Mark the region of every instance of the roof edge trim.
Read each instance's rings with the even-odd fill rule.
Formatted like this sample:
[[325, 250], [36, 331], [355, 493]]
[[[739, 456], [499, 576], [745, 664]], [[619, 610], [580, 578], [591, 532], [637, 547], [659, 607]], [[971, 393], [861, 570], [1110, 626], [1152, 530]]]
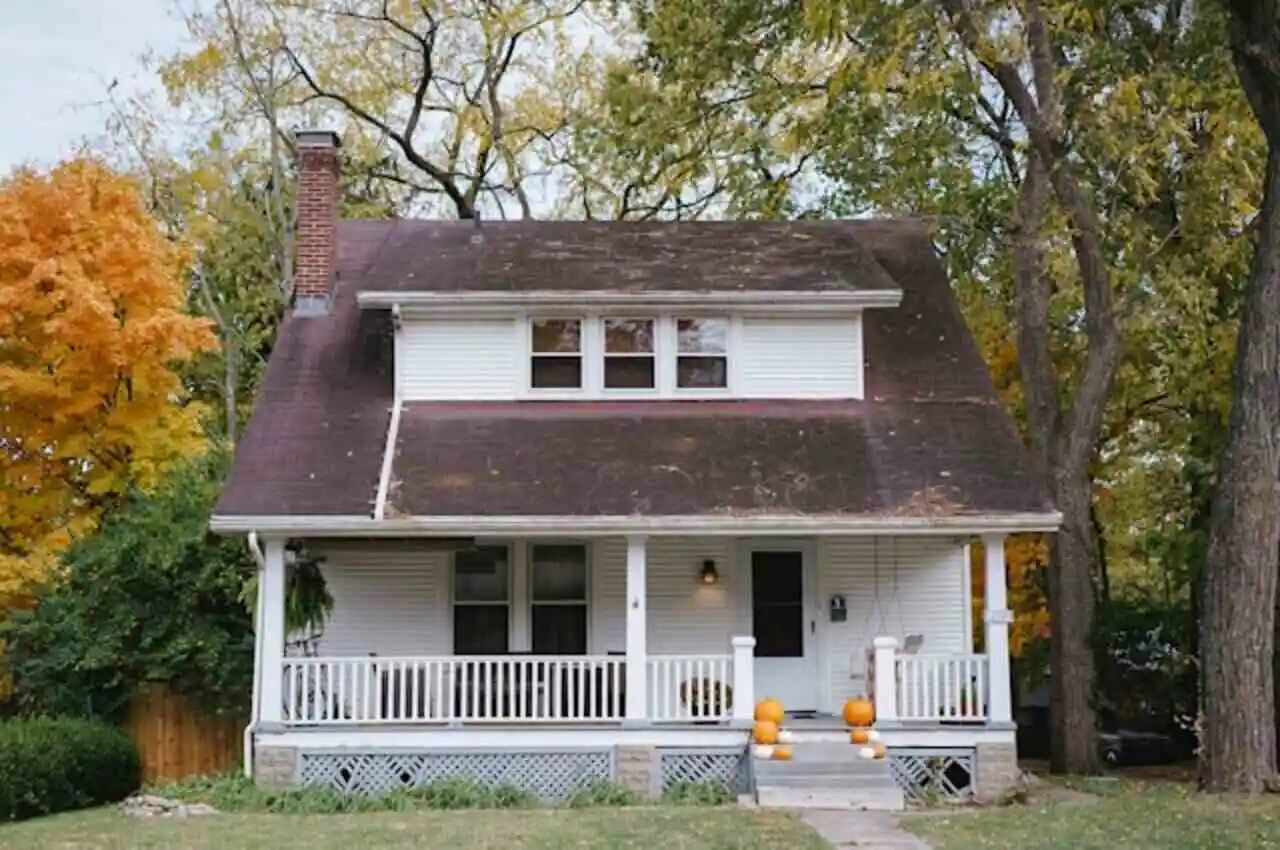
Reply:
[[660, 291], [633, 293], [597, 290], [577, 292], [565, 290], [545, 290], [521, 292], [460, 292], [361, 290], [356, 296], [360, 308], [386, 309], [395, 307], [429, 309], [434, 316], [447, 309], [468, 312], [480, 310], [556, 307], [574, 308], [593, 307], [617, 308], [636, 307], [663, 308], [697, 307], [761, 308], [772, 311], [782, 308], [825, 309], [841, 307], [849, 309], [896, 308], [901, 304], [903, 294], [900, 288], [855, 291], [814, 291], [792, 290], [720, 292], [690, 292]]
[[932, 535], [1056, 532], [1062, 524], [1061, 512], [974, 514], [929, 517], [868, 515], [735, 516], [730, 514], [662, 516], [417, 516], [380, 520], [365, 516], [212, 516], [210, 530], [219, 533], [257, 533], [261, 535], [331, 536], [336, 537], [495, 536], [552, 537], [570, 535], [589, 537], [646, 534], [696, 534], [708, 536], [869, 535], [893, 533]]

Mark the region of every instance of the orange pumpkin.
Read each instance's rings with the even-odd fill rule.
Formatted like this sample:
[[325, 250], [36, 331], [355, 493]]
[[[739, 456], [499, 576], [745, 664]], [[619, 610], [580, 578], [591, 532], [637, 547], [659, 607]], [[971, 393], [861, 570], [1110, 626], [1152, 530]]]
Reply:
[[846, 724], [852, 727], [868, 727], [873, 724], [875, 715], [873, 702], [864, 698], [851, 698], [844, 704], [843, 715]]
[[876, 759], [884, 759], [887, 754], [887, 750], [883, 743], [877, 741], [872, 745], [874, 749]]
[[866, 729], [858, 728], [852, 730], [850, 734], [850, 739], [851, 743], [859, 745], [867, 744], [870, 740], [868, 732]]
[[772, 745], [776, 743], [778, 737], [779, 729], [777, 724], [771, 721], [766, 720], [762, 720], [755, 723], [753, 731], [753, 739], [757, 744]]
[[774, 749], [772, 757], [773, 760], [790, 761], [793, 756], [793, 750], [791, 747], [779, 746]]
[[754, 716], [755, 721], [765, 721], [773, 723], [780, 726], [784, 719], [785, 711], [781, 702], [775, 698], [771, 697], [767, 697], [756, 704]]

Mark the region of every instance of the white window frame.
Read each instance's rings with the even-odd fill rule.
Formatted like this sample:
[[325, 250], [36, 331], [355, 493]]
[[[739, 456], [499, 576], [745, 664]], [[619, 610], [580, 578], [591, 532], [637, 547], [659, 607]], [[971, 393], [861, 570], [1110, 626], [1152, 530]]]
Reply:
[[[523, 321], [524, 332], [524, 385], [526, 392], [535, 397], [582, 397], [590, 392], [590, 371], [589, 364], [591, 360], [588, 328], [591, 321], [591, 317], [558, 314], [529, 316]], [[577, 388], [556, 387], [552, 388], [537, 388], [533, 386], [533, 362], [536, 357], [569, 357], [578, 356], [580, 364], [580, 382]], [[579, 349], [576, 353], [570, 352], [535, 352], [534, 347], [533, 323], [549, 321], [579, 322]]]
[[[654, 397], [660, 394], [661, 386], [660, 376], [663, 351], [660, 335], [661, 317], [640, 315], [615, 316], [610, 315], [600, 317], [600, 348], [599, 352], [600, 374], [600, 394], [612, 397]], [[607, 337], [604, 326], [610, 321], [630, 321], [635, 322], [646, 321], [652, 323], [652, 351], [648, 353], [610, 353], [607, 349]], [[651, 358], [654, 365], [654, 382], [652, 387], [626, 387], [610, 388], [605, 385], [605, 367], [609, 358], [625, 359], [636, 358]]]
[[[671, 362], [671, 391], [674, 397], [720, 397], [732, 395], [737, 382], [733, 364], [741, 359], [734, 354], [740, 350], [741, 321], [734, 316], [721, 313], [702, 313], [694, 312], [674, 314], [670, 317], [671, 351], [669, 358]], [[723, 354], [715, 353], [698, 354], [689, 352], [683, 353], [683, 356], [725, 357], [725, 387], [680, 388], [678, 384], [678, 363], [682, 353], [679, 349], [678, 324], [680, 320], [701, 320], [716, 320], [725, 322], [725, 350]]]
[[[592, 573], [593, 553], [591, 544], [585, 540], [549, 538], [544, 540], [526, 541], [524, 548], [525, 552], [524, 559], [526, 571], [526, 578], [524, 585], [526, 591], [525, 598], [521, 600], [525, 613], [524, 623], [525, 627], [523, 646], [525, 650], [531, 653], [533, 649], [533, 610], [535, 605], [560, 606], [580, 606], [584, 607], [585, 637], [585, 655], [591, 655], [595, 651], [594, 642], [594, 629], [592, 619], [593, 606], [592, 602], [593, 588]], [[534, 569], [534, 548], [541, 545], [546, 546], [574, 546], [582, 549], [584, 554], [585, 573], [584, 596], [582, 600], [563, 600], [541, 601], [535, 600], [533, 587]]]
[[451, 553], [448, 560], [449, 627], [448, 636], [451, 655], [460, 657], [456, 647], [456, 622], [455, 611], [457, 607], [478, 607], [482, 606], [507, 608], [507, 642], [508, 654], [515, 650], [518, 635], [515, 626], [517, 604], [516, 595], [516, 571], [518, 564], [515, 558], [515, 548], [510, 543], [497, 542], [485, 544], [485, 548], [502, 548], [506, 550], [507, 568], [506, 597], [504, 601], [459, 600], [456, 593], [457, 553]]
[[[679, 398], [725, 398], [734, 396], [740, 384], [742, 317], [723, 311], [689, 311], [646, 314], [638, 311], [571, 314], [562, 313], [530, 313], [517, 318], [518, 350], [522, 359], [521, 384], [516, 397], [521, 400], [674, 399]], [[651, 388], [604, 388], [604, 365], [606, 356], [629, 356], [625, 355], [605, 355], [604, 324], [606, 319], [653, 320], [654, 327], [655, 386]], [[715, 319], [727, 322], [726, 351], [727, 370], [725, 387], [699, 388], [677, 388], [678, 339], [677, 319]], [[582, 360], [582, 381], [579, 389], [553, 388], [534, 388], [532, 384], [533, 344], [533, 322], [547, 320], [580, 321], [580, 356]]]

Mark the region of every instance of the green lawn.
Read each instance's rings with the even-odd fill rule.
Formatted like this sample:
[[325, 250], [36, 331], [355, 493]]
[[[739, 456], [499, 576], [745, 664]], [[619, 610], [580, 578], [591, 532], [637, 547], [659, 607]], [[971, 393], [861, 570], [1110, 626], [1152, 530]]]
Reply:
[[574, 810], [503, 810], [335, 815], [218, 815], [184, 819], [126, 818], [111, 808], [61, 815], [0, 827], [0, 848], [11, 850], [90, 850], [124, 848], [179, 850], [247, 850], [303, 848], [310, 850], [343, 850], [405, 847], [444, 848], [451, 850], [560, 850], [564, 848], [695, 850], [827, 850], [828, 846], [810, 829], [785, 813], [733, 808], [700, 808], [629, 807]]
[[1253, 800], [1203, 798], [1194, 794], [1190, 784], [1168, 782], [1152, 783], [1079, 780], [1066, 789], [1051, 785], [1035, 793], [1030, 804], [978, 810], [963, 810], [948, 814], [925, 814], [909, 816], [903, 820], [908, 829], [932, 843], [936, 850], [1115, 850], [1223, 850], [1237, 847], [1252, 850], [1280, 850], [1280, 795]]

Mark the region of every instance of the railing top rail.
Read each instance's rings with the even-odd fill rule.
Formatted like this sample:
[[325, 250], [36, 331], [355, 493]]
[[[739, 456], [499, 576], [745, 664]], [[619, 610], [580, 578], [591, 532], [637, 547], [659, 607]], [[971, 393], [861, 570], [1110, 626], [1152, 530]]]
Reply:
[[898, 653], [896, 657], [901, 660], [914, 660], [928, 662], [933, 662], [955, 660], [985, 660], [988, 655], [980, 653], [916, 653], [910, 654]]
[[322, 663], [339, 664], [362, 663], [438, 663], [442, 664], [483, 662], [500, 663], [540, 663], [625, 662], [625, 656], [619, 655], [506, 655], [484, 656], [417, 656], [363, 655], [361, 656], [296, 656], [283, 659], [285, 664], [318, 664]]

